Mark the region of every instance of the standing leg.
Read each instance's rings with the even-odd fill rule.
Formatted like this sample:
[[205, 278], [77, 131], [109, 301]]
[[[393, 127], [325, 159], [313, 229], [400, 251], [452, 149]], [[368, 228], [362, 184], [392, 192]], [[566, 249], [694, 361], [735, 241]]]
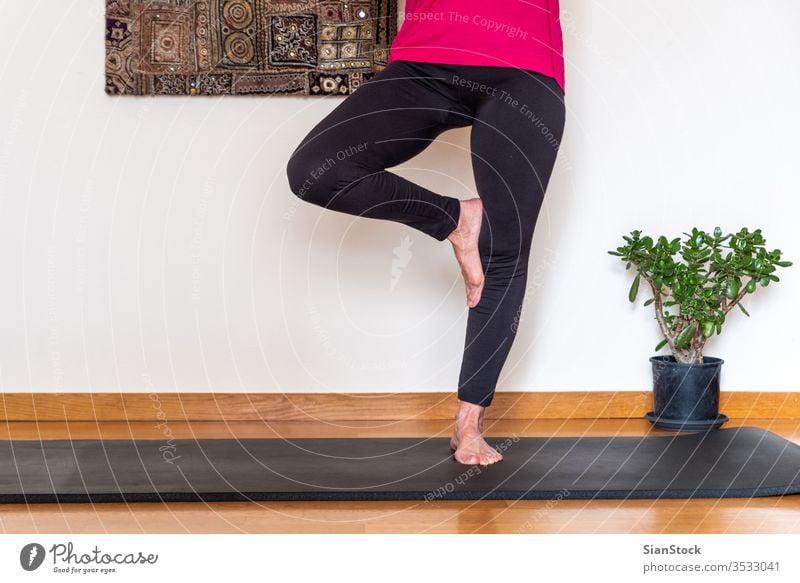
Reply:
[[311, 130], [292, 154], [287, 166], [287, 173], [291, 190], [302, 199], [328, 209], [359, 216], [400, 222], [427, 234], [439, 241], [443, 240], [459, 225], [460, 199], [435, 193], [386, 170], [408, 160], [419, 153], [446, 129], [468, 125], [469, 121], [454, 114], [456, 90], [434, 76], [438, 73], [433, 65], [395, 60], [349, 96]]
[[485, 444], [481, 436], [483, 412], [492, 402], [498, 378], [514, 340], [527, 282], [528, 266], [534, 228], [557, 155], [564, 127], [565, 108], [562, 93], [553, 79], [533, 73], [511, 69], [497, 69], [485, 83], [503, 90], [483, 97], [476, 107], [476, 119], [471, 132], [471, 145], [474, 176], [484, 209], [484, 219], [479, 238], [479, 249], [485, 273], [485, 282], [480, 302], [469, 311], [463, 358], [458, 387], [460, 406], [455, 433], [472, 434], [473, 446], [462, 453], [461, 458], [487, 458], [490, 463], [503, 457]]

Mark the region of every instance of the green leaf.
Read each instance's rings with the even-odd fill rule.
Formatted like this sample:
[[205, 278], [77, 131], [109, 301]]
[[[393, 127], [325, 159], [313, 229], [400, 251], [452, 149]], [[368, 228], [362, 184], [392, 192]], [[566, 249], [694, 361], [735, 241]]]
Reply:
[[643, 305], [646, 306], [648, 306], [654, 303], [654, 298], [649, 298], [651, 299], [646, 300]]
[[629, 291], [628, 298], [630, 302], [634, 302], [636, 298], [638, 291], [640, 280], [641, 274], [638, 272], [633, 282]]
[[687, 348], [690, 344], [693, 337], [696, 331], [696, 326], [692, 323], [681, 331], [677, 337], [675, 343], [676, 347], [681, 348]]
[[756, 289], [756, 280], [754, 279], [750, 279], [747, 284], [746, 289], [748, 293], [753, 293]]
[[749, 317], [750, 315], [741, 303], [737, 303], [737, 305], [742, 312], [747, 316]]
[[702, 330], [704, 337], [707, 338], [714, 334], [715, 324], [713, 321], [707, 321], [702, 323]]
[[739, 292], [740, 288], [740, 284], [738, 280], [734, 278], [729, 278], [726, 285], [726, 297], [729, 299], [734, 299]]
[[656, 345], [655, 350], [657, 352], [667, 344], [668, 340], [666, 338], [664, 339]]

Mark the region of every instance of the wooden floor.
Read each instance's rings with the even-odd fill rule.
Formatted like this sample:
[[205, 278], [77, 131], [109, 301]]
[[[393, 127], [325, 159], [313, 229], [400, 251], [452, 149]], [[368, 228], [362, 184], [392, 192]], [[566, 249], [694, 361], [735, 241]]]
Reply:
[[[7, 533], [800, 533], [800, 495], [746, 499], [644, 500], [453, 501], [399, 502], [178, 503], [0, 505], [0, 532]], [[8, 422], [0, 424], [0, 439], [131, 438], [147, 439], [243, 437], [448, 436], [452, 423], [442, 420], [413, 421], [263, 422], [68, 422]], [[673, 434], [656, 430], [644, 419], [557, 420], [493, 420], [487, 428], [490, 436], [645, 435]], [[763, 427], [800, 444], [800, 419], [732, 419], [725, 427], [747, 425]]]

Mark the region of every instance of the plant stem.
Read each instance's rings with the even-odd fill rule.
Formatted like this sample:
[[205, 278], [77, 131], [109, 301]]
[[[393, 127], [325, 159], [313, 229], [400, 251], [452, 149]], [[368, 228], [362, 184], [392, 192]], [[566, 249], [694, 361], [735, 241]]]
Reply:
[[705, 339], [701, 332], [692, 339], [692, 347], [689, 353], [689, 357], [688, 362], [693, 363], [698, 363], [702, 362], [702, 351]]
[[669, 328], [663, 316], [663, 305], [661, 295], [650, 278], [645, 274], [639, 271], [650, 286], [653, 294], [656, 317], [663, 336], [666, 339], [671, 350], [674, 356], [677, 350], [674, 343], [674, 339], [670, 333]]
[[731, 302], [731, 303], [723, 306], [723, 313], [727, 314], [734, 306], [740, 302], [742, 298], [746, 295], [747, 291], [747, 284], [742, 286], [740, 291], [737, 295]]

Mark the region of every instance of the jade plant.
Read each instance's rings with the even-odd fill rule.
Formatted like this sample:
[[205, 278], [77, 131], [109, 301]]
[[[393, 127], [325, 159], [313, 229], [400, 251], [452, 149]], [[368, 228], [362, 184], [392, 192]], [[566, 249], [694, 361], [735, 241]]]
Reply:
[[623, 237], [625, 244], [608, 253], [626, 262], [626, 270], [634, 266], [636, 273], [627, 297], [633, 303], [636, 299], [643, 279], [650, 288], [652, 295], [643, 305], [654, 305], [655, 314], [663, 339], [655, 348], [656, 352], [667, 344], [676, 361], [683, 363], [702, 363], [705, 343], [714, 334], [720, 334], [727, 315], [735, 306], [749, 316], [741, 302], [746, 295], [754, 293], [758, 286], [765, 287], [771, 283], [780, 281], [775, 272], [778, 267], [792, 266], [790, 261], [781, 260], [781, 249], [768, 250], [760, 229], [751, 231], [744, 227], [736, 233], [723, 234], [718, 226], [711, 234], [695, 228], [683, 238], [669, 239], [663, 236], [654, 239], [636, 230]]

